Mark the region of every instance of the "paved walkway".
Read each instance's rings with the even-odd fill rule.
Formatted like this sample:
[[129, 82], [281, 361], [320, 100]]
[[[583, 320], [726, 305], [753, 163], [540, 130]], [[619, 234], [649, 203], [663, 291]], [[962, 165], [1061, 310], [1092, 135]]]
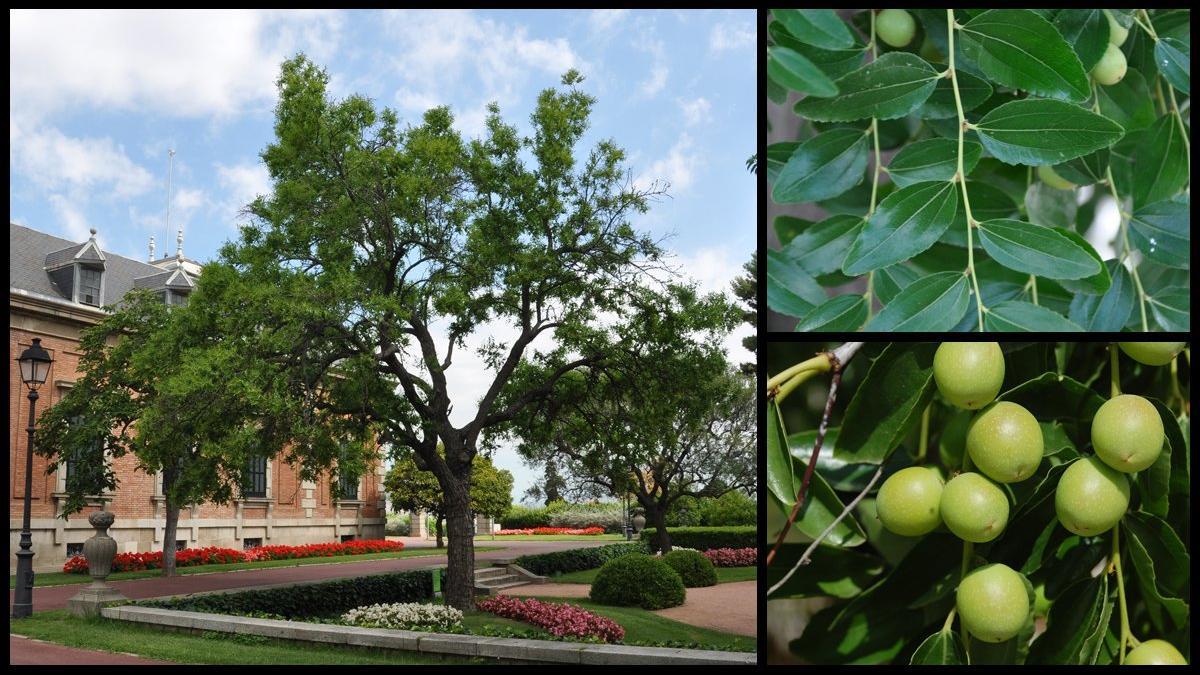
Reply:
[[[312, 564], [300, 566], [245, 570], [207, 574], [192, 574], [170, 578], [154, 577], [142, 579], [110, 582], [111, 586], [130, 599], [136, 599], [265, 585], [290, 583], [359, 576], [416, 569], [446, 564], [446, 555], [436, 555], [327, 564]], [[602, 545], [611, 542], [565, 541], [514, 541], [510, 542], [477, 542], [477, 546], [504, 546], [505, 548], [476, 554], [477, 562], [501, 558], [512, 558], [523, 555]], [[83, 588], [83, 583], [61, 586], [35, 587], [33, 593], [33, 611], [38, 612], [66, 608], [68, 600]], [[13, 601], [14, 591], [10, 589], [9, 607]]]
[[127, 654], [78, 649], [10, 634], [10, 665], [172, 665], [172, 663], [147, 659]]
[[[658, 615], [692, 625], [740, 635], [757, 636], [757, 580], [719, 584], [712, 587], [688, 588], [684, 605], [654, 612]], [[500, 591], [509, 595], [573, 598], [587, 598], [591, 587], [586, 584], [562, 584], [548, 583], [517, 587]]]

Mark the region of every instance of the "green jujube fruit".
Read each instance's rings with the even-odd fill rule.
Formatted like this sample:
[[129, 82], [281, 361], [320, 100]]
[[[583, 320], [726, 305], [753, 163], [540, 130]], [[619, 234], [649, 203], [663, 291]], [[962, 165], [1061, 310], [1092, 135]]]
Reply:
[[1124, 665], [1188, 665], [1181, 653], [1170, 643], [1160, 639], [1151, 639], [1143, 642], [1127, 654]]
[[1041, 461], [1044, 451], [1044, 441], [1041, 429], [1035, 417], [1021, 405], [1006, 401], [1000, 401], [992, 404], [979, 413], [972, 422], [967, 435], [966, 447], [975, 466], [992, 480], [1003, 483], [1010, 483], [1024, 480], [1034, 473]]
[[1022, 575], [1006, 565], [998, 563], [981, 567], [967, 574], [960, 584], [956, 594], [956, 606], [963, 625], [971, 635], [985, 642], [994, 643], [1002, 642], [1016, 636], [1029, 618], [1030, 608], [1028, 593]]
[[1170, 363], [1181, 350], [1187, 345], [1183, 342], [1119, 342], [1119, 347], [1125, 354], [1134, 360], [1145, 365], [1160, 366]]
[[944, 342], [939, 345], [934, 357], [934, 379], [939, 391], [948, 402], [957, 407], [969, 409], [979, 409], [992, 402], [1000, 391], [1004, 377], [1004, 358], [998, 342]]
[[937, 471], [928, 467], [908, 467], [897, 472], [888, 478], [879, 489], [876, 502], [879, 517], [885, 528], [894, 533], [905, 536], [921, 536], [935, 529], [941, 522], [939, 510], [944, 483]]
[[1056, 513], [1059, 521], [1070, 532], [1083, 536], [1093, 536], [1107, 531], [1119, 522], [1128, 509], [1130, 497], [1130, 489], [1127, 477], [1107, 465], [1097, 457], [1092, 456], [1080, 459], [1071, 464], [1060, 477], [1055, 494]]
[[885, 9], [876, 16], [876, 31], [881, 40], [890, 46], [899, 48], [907, 46], [912, 40], [915, 34], [916, 26], [915, 21], [909, 13], [902, 9]]
[[1161, 453], [1165, 438], [1165, 431], [1160, 415], [1152, 403], [1140, 396], [1126, 394], [1115, 397], [1104, 403], [1094, 416], [1091, 431], [1092, 443], [1096, 453], [1108, 466], [1124, 473], [1133, 473], [1151, 466]]
[[1009, 513], [1009, 503], [1003, 490], [983, 475], [967, 471], [951, 479], [944, 487], [940, 507], [940, 514], [948, 529], [959, 538], [976, 543], [988, 542], [998, 537], [1006, 526]]

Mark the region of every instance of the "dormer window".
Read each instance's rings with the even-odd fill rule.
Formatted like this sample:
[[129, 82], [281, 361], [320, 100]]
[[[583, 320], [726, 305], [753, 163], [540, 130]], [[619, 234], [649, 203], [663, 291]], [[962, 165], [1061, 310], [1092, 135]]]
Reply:
[[101, 306], [101, 295], [102, 269], [86, 266], [79, 264], [78, 269], [77, 302], [98, 307]]
[[161, 292], [160, 296], [164, 304], [170, 306], [185, 305], [187, 302], [188, 294], [183, 292], [167, 289]]

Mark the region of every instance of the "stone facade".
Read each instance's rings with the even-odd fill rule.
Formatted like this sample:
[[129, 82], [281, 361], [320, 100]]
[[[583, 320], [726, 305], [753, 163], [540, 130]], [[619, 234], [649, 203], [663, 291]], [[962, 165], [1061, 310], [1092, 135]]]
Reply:
[[[263, 544], [298, 544], [335, 542], [346, 536], [356, 539], [380, 539], [384, 537], [383, 464], [378, 462], [360, 479], [358, 500], [333, 501], [329, 475], [313, 483], [299, 481], [297, 471], [282, 461], [268, 461], [266, 498], [242, 499], [226, 505], [200, 504], [181, 510], [177, 538], [187, 548], [218, 546], [240, 549], [256, 538]], [[46, 293], [44, 288], [29, 290], [17, 281], [36, 275], [37, 271], [10, 271], [10, 368], [9, 385], [10, 549], [17, 550], [23, 507], [29, 405], [16, 358], [37, 338], [54, 359], [46, 384], [40, 388], [36, 411], [39, 415], [59, 401], [79, 377], [79, 333], [105, 315], [102, 310]], [[132, 455], [111, 459], [120, 484], [115, 492], [104, 496], [108, 502], [102, 507], [99, 501], [67, 519], [59, 518], [65, 489], [64, 467], [47, 474], [48, 459], [33, 456], [31, 519], [35, 571], [60, 571], [69, 554], [95, 533], [87, 517], [102, 508], [113, 512], [117, 519], [109, 534], [117, 543], [117, 553], [161, 550], [166, 516], [160, 477], [139, 471]], [[10, 245], [37, 243], [49, 239], [52, 246], [64, 241], [14, 225], [10, 227]], [[154, 273], [155, 267], [105, 252], [109, 264], [141, 265]], [[29, 268], [29, 261], [10, 254], [10, 266]], [[15, 570], [15, 556], [10, 561], [10, 574]], [[107, 297], [104, 304], [115, 304], [116, 299]]]

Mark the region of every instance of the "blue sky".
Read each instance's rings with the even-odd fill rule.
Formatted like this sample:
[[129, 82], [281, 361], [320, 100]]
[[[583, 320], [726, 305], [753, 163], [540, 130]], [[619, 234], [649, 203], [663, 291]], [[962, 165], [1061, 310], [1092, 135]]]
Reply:
[[[451, 105], [459, 130], [469, 137], [481, 133], [485, 104], [498, 101], [504, 118], [526, 132], [537, 93], [574, 66], [586, 76], [583, 88], [598, 98], [581, 154], [601, 139], [612, 138], [628, 152], [630, 170], [638, 181], [668, 180], [670, 195], [634, 224], [667, 240], [677, 265], [707, 290], [725, 290], [757, 243], [755, 180], [743, 165], [757, 145], [754, 10], [434, 11], [20, 11], [10, 11], [10, 220], [80, 242], [94, 226], [103, 249], [144, 260], [150, 235], [157, 239], [157, 256], [175, 252], [175, 230], [183, 227], [185, 255], [204, 262], [236, 231], [238, 208], [271, 186], [258, 154], [273, 137], [274, 82], [280, 61], [301, 50], [329, 71], [333, 95], [363, 94], [414, 123], [429, 106]], [[516, 473], [518, 498], [537, 472], [524, 468], [511, 450], [503, 449], [496, 462]], [[176, 150], [169, 232], [165, 222], [168, 147]], [[738, 334], [730, 339], [731, 358], [745, 360]], [[470, 396], [468, 363], [459, 390]]]

